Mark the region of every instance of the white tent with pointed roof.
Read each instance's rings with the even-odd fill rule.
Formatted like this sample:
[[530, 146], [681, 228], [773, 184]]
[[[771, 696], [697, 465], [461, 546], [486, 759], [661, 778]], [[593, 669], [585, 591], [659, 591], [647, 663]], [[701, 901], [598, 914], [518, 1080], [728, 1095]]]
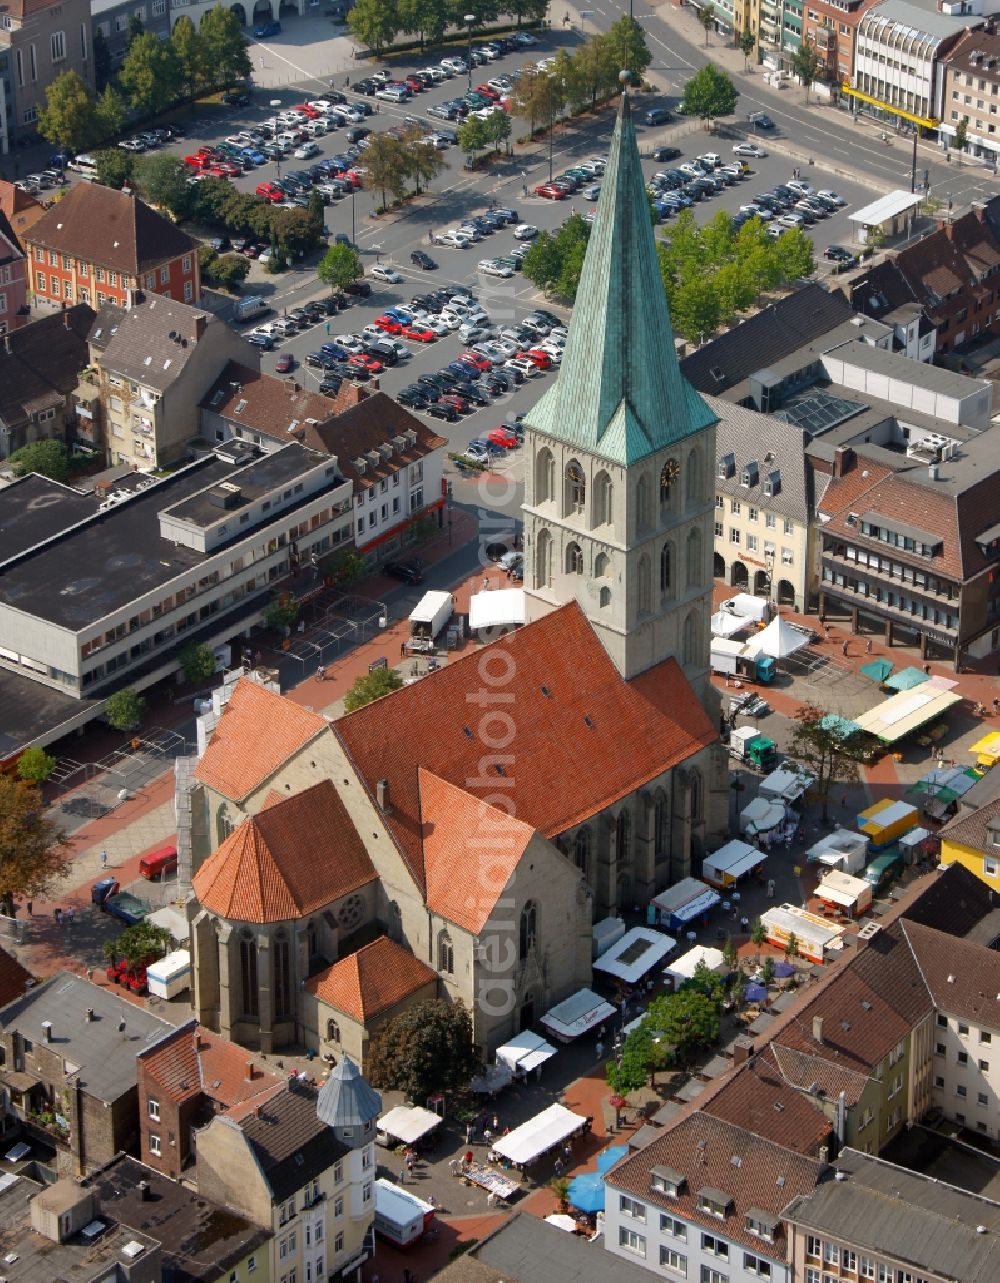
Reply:
[[777, 615], [769, 625], [748, 642], [747, 651], [750, 655], [764, 654], [779, 659], [790, 655], [808, 643], [808, 633]]

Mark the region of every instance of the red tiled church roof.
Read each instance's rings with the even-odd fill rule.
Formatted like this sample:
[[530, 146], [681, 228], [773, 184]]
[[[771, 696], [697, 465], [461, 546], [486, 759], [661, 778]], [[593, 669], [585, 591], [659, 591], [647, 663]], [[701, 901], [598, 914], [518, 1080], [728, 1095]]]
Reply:
[[344, 1013], [361, 1024], [386, 1011], [437, 978], [433, 969], [386, 936], [382, 936], [354, 953], [336, 962], [306, 982], [306, 990], [331, 1007]]

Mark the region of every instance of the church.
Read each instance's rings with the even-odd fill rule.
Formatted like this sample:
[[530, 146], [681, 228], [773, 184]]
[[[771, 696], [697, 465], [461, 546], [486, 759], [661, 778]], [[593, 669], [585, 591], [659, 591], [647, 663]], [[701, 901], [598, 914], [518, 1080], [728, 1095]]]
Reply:
[[483, 1057], [591, 980], [592, 924], [621, 910], [643, 909], [655, 893], [692, 872], [728, 834], [728, 769], [708, 710], [715, 415], [680, 375], [656, 253], [628, 96], [623, 95], [559, 377], [526, 418], [524, 528], [527, 625], [516, 633], [467, 651], [424, 679], [332, 722], [245, 678], [238, 683], [211, 733], [186, 796], [193, 891], [188, 903], [197, 1019], [235, 1041], [266, 1051], [302, 1044], [336, 1060], [347, 1053], [364, 1065], [369, 1037], [407, 1004], [435, 995], [466, 1003]]

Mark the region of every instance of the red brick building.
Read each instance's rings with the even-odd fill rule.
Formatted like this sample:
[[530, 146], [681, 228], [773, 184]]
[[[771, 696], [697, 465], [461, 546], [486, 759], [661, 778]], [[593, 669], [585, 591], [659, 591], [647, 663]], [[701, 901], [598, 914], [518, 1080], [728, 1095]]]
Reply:
[[858, 25], [864, 13], [875, 4], [878, 0], [810, 0], [803, 7], [803, 39], [814, 46], [820, 58], [820, 69], [817, 78], [835, 86], [851, 80], [854, 63], [854, 45]]
[[78, 183], [24, 234], [23, 241], [29, 253], [29, 287], [35, 302], [61, 306], [65, 303], [85, 302], [96, 308], [108, 301], [129, 308], [137, 291], [161, 294], [186, 303], [198, 303], [200, 296], [200, 275], [196, 241], [136, 197], [98, 184]]

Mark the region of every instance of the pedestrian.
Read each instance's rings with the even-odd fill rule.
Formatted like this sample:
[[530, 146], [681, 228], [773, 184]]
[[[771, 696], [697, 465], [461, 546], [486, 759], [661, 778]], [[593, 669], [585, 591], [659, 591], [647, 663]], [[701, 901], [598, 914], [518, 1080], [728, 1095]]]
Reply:
[[844, 657], [848, 657], [849, 648], [849, 644], [848, 640], [845, 640], [842, 645], [842, 653]]
[[102, 859], [102, 868], [105, 869], [107, 868], [108, 860], [108, 854], [106, 850], [102, 850], [101, 861]]
[[526, 183], [522, 183], [522, 193], [523, 197], [527, 197], [528, 193], [528, 188]]
[[405, 658], [406, 652], [406, 644], [405, 640], [401, 643], [400, 652], [401, 658]]
[[595, 1049], [597, 1058], [599, 1061], [603, 1059], [604, 1051], [604, 1044], [599, 1038]]
[[489, 590], [489, 579], [487, 575], [484, 575], [483, 580], [482, 587], [483, 591]]
[[329, 336], [331, 332], [331, 324], [328, 320], [325, 324], [325, 330], [327, 335]]
[[824, 621], [823, 625], [825, 638], [828, 642], [830, 638], [830, 624]]
[[995, 716], [996, 715], [1000, 714], [1000, 698], [994, 697], [992, 701], [993, 712]]
[[865, 652], [868, 656], [872, 653], [873, 643], [871, 639], [868, 639], [866, 643]]
[[26, 904], [26, 909], [28, 917], [33, 916], [33, 903], [30, 899]]
[[62, 911], [60, 907], [56, 907], [53, 912], [53, 918], [57, 926], [61, 924], [62, 918]]
[[[350, 78], [349, 73], [345, 78], [345, 88], [350, 88]], [[378, 1277], [376, 1276], [372, 1283], [378, 1283]]]
[[493, 1128], [494, 1132], [498, 1132], [500, 1127], [498, 1115], [494, 1113], [492, 1121]]
[[429, 243], [434, 244], [434, 234], [433, 229], [429, 229], [428, 234], [428, 239]]
[[924, 674], [929, 677], [931, 672], [931, 667], [929, 663], [925, 663], [923, 667]]
[[557, 1157], [554, 1164], [554, 1170], [556, 1177], [560, 1176], [563, 1170], [563, 1163], [561, 1157]]

